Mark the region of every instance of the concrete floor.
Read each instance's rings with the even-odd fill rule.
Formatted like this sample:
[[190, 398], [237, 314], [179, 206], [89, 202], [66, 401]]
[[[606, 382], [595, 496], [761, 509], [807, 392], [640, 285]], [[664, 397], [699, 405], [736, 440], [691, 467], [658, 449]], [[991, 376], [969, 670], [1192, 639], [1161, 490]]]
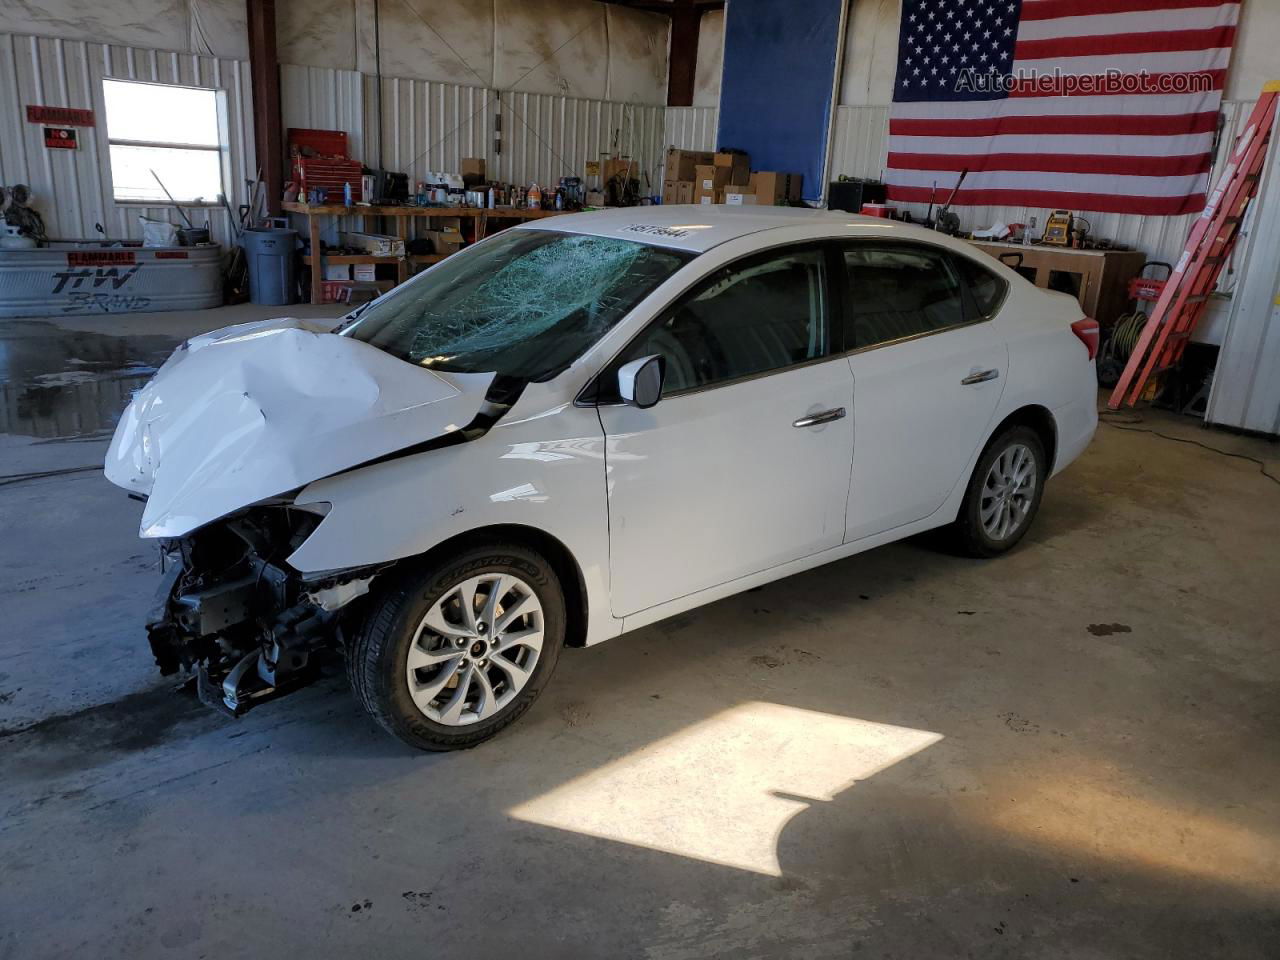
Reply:
[[[1017, 552], [993, 563], [956, 559], [928, 536], [852, 558], [565, 657], [547, 693], [517, 726], [478, 750], [452, 755], [413, 754], [373, 727], [335, 677], [236, 722], [208, 712], [154, 676], [139, 622], [155, 578], [153, 550], [135, 539], [139, 508], [92, 471], [0, 486], [0, 957], [498, 957], [1011, 957], [1275, 957], [1280, 954], [1280, 668], [1275, 653], [1280, 604], [1280, 490], [1251, 463], [1107, 425], [1084, 458], [1049, 486], [1037, 526]], [[228, 321], [228, 312], [0, 325], [3, 475], [99, 463], [119, 405], [180, 336]], [[1141, 425], [1265, 459], [1280, 476], [1278, 447], [1146, 411]]]

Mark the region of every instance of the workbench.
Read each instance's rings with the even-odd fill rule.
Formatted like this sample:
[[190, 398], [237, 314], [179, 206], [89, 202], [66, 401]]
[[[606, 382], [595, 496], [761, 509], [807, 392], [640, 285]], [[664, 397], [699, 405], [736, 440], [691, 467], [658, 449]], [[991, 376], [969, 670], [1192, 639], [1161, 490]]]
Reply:
[[286, 213], [306, 216], [310, 254], [303, 257], [303, 263], [311, 268], [311, 302], [323, 302], [323, 264], [394, 264], [397, 269], [397, 285], [409, 279], [411, 265], [432, 264], [445, 258], [448, 254], [408, 255], [403, 256], [367, 254], [320, 254], [320, 216], [347, 216], [392, 218], [395, 222], [393, 234], [407, 244], [410, 237], [410, 220], [423, 217], [447, 217], [472, 218], [475, 222], [474, 240], [484, 239], [491, 220], [529, 220], [558, 215], [564, 211], [501, 207], [491, 209], [471, 207], [426, 207], [394, 205], [354, 205], [349, 207], [341, 204], [312, 205], [296, 202], [284, 202], [281, 207]]
[[[974, 246], [996, 259], [1015, 269], [1041, 288], [1061, 290], [1074, 293], [1085, 314], [1107, 327], [1130, 310], [1127, 288], [1129, 280], [1141, 272], [1146, 256], [1142, 252], [1079, 249], [1040, 244], [1024, 244], [984, 241], [970, 241]], [[1019, 264], [1012, 254], [1020, 254], [1022, 258]]]

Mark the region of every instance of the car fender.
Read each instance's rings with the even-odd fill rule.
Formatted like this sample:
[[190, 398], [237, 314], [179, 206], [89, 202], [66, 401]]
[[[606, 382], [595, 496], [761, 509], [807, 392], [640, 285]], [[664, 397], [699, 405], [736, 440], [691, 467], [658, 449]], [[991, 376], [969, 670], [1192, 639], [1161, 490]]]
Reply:
[[1001, 402], [997, 424], [1013, 413], [1028, 406], [1044, 407], [1053, 419], [1056, 433], [1056, 453], [1049, 475], [1059, 473], [1086, 448], [1096, 428], [1097, 381], [1095, 363], [1089, 360], [1084, 346], [1071, 328], [1071, 324], [1083, 316], [1077, 301], [1069, 295], [1040, 289], [1026, 284], [1000, 314], [1009, 350], [1009, 383]]
[[306, 485], [294, 500], [298, 505], [329, 504], [323, 520], [287, 561], [305, 576], [420, 556], [446, 540], [499, 525], [518, 525], [538, 530], [562, 542], [580, 568], [588, 604], [587, 644], [618, 634], [622, 623], [608, 614], [608, 514], [603, 432], [595, 408], [576, 406], [543, 385], [532, 384], [510, 412], [487, 433], [475, 439], [354, 469]]

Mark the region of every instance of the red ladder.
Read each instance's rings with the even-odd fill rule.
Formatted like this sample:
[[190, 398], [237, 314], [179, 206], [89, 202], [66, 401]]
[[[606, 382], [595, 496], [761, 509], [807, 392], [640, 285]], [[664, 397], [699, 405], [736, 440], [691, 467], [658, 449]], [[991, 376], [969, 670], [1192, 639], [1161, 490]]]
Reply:
[[1259, 180], [1274, 122], [1280, 83], [1269, 83], [1262, 92], [1203, 211], [1191, 230], [1186, 247], [1158, 300], [1109, 399], [1108, 406], [1113, 409], [1138, 403], [1151, 378], [1165, 372], [1177, 364], [1233, 249], [1245, 213], [1258, 188]]

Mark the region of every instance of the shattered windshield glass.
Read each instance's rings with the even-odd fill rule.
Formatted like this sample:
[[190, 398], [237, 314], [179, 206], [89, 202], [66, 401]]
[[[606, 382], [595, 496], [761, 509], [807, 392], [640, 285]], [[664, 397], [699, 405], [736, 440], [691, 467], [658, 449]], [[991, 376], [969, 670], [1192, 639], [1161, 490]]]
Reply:
[[490, 372], [532, 380], [543, 379], [562, 370], [627, 314], [638, 302], [690, 259], [692, 254], [626, 240], [534, 230], [509, 230], [472, 250], [456, 254], [420, 279], [404, 285], [363, 312], [342, 332], [408, 361], [434, 369], [461, 372]]

